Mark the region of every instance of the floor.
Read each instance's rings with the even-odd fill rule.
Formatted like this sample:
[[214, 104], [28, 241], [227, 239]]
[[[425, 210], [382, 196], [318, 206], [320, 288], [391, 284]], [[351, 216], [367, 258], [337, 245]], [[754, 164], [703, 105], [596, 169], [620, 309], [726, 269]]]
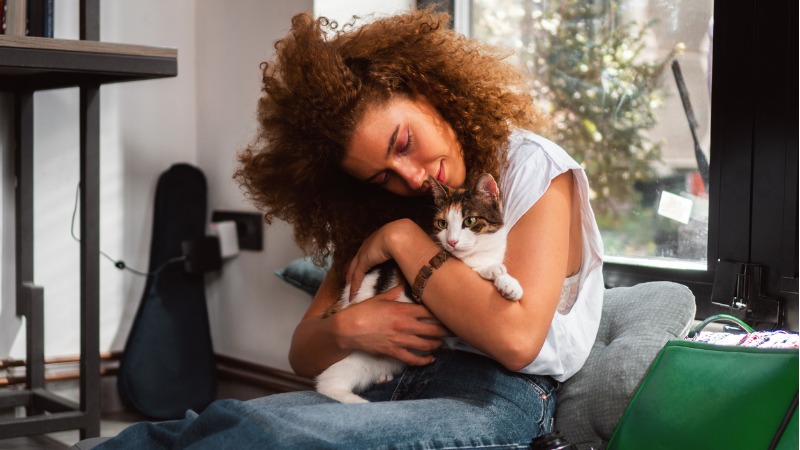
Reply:
[[[101, 385], [101, 436], [114, 436], [130, 425], [145, 419], [136, 413], [126, 409], [119, 400], [116, 394], [115, 377], [102, 378]], [[68, 449], [79, 440], [79, 430], [72, 430], [42, 435], [10, 438], [6, 439], [0, 439], [0, 450], [59, 450]], [[218, 385], [217, 398], [226, 398], [248, 399], [268, 395], [272, 393], [263, 389], [238, 383], [220, 380]], [[73, 382], [61, 382], [49, 385], [47, 389], [69, 398], [77, 399], [77, 381]], [[0, 412], [0, 419], [21, 413], [19, 411], [8, 410]]]
[[[0, 439], [0, 449], [5, 450], [59, 450], [68, 449], [79, 440], [79, 432], [75, 430], [42, 435], [4, 439]], [[101, 436], [114, 436], [131, 424], [144, 419], [135, 413], [127, 412], [104, 413], [101, 422]]]

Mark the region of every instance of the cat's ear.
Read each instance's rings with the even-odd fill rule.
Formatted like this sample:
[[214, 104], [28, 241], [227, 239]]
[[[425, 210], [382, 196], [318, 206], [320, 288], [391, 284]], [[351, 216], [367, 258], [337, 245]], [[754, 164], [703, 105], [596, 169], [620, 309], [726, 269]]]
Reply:
[[437, 206], [441, 206], [445, 200], [449, 197], [449, 193], [448, 188], [444, 186], [433, 177], [429, 175], [428, 180], [431, 186], [431, 191], [434, 197], [434, 201]]
[[488, 173], [481, 174], [476, 183], [473, 192], [479, 194], [488, 196], [495, 201], [499, 201], [500, 194], [498, 185], [492, 175]]

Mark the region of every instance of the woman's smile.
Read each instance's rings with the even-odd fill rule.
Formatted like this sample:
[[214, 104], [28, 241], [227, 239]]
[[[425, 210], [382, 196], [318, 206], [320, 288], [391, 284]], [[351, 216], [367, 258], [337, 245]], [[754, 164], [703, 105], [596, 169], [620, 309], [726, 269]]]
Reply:
[[440, 183], [445, 184], [446, 184], [445, 179], [445, 168], [443, 163], [440, 163], [440, 167], [438, 172], [435, 177]]

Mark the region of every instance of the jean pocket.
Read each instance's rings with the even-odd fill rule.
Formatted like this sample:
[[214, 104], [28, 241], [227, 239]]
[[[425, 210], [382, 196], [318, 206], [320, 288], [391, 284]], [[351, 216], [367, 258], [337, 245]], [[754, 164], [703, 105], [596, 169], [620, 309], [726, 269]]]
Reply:
[[552, 424], [552, 419], [554, 415], [556, 402], [555, 393], [559, 383], [548, 376], [521, 374], [519, 378], [527, 384], [529, 391], [529, 407], [530, 411], [528, 415], [529, 419], [538, 425], [540, 429], [545, 433], [551, 432]]

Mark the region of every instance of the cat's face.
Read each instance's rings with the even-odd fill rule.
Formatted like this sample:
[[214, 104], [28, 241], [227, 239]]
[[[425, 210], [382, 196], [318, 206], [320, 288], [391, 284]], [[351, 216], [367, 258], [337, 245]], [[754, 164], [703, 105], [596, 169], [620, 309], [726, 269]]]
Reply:
[[469, 254], [481, 244], [481, 237], [498, 231], [503, 225], [503, 221], [499, 189], [493, 177], [489, 174], [482, 174], [474, 185], [469, 189], [451, 189], [439, 183], [434, 179], [430, 180], [437, 210], [434, 220], [434, 229], [433, 233], [444, 249], [458, 257]]

